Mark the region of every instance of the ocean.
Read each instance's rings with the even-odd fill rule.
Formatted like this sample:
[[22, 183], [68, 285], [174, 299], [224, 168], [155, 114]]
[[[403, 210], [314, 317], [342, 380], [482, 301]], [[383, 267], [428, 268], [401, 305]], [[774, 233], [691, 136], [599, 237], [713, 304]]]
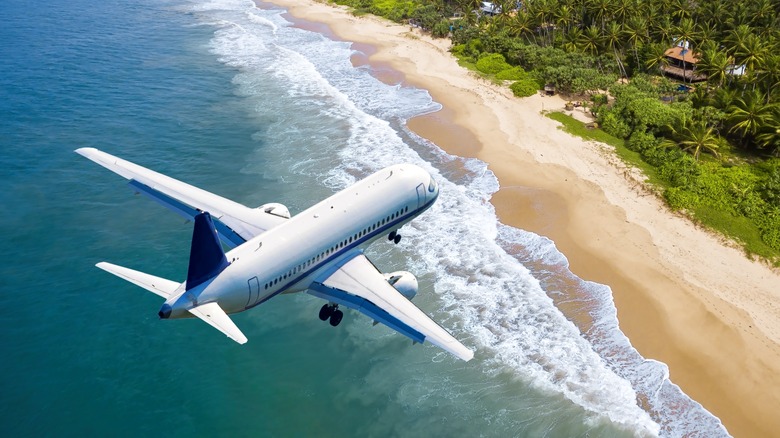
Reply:
[[[569, 272], [566, 258], [548, 238], [499, 224], [489, 200], [499, 184], [484, 162], [449, 155], [405, 127], [409, 118], [440, 109], [426, 90], [382, 83], [368, 66], [352, 66], [353, 45], [295, 25], [280, 7], [243, 0], [67, 0], [35, 4], [20, 0], [6, 0], [0, 6], [0, 164], [1, 245], [0, 344], [0, 416], [7, 436], [160, 435], [234, 436], [529, 437], [727, 436], [719, 420], [672, 384], [666, 365], [640, 357], [620, 331], [609, 287], [580, 280]], [[404, 228], [402, 244], [375, 243], [367, 253], [383, 271], [408, 270], [417, 274], [421, 289], [414, 302], [477, 353], [467, 364], [428, 344], [420, 346], [351, 310], [336, 329], [316, 318], [322, 302], [308, 295], [281, 296], [232, 318], [250, 340], [239, 346], [199, 320], [159, 321], [160, 298], [93, 267], [104, 260], [175, 280], [185, 278], [192, 224], [129, 189], [123, 179], [73, 153], [79, 147], [95, 147], [250, 206], [279, 201], [296, 213], [383, 166], [408, 161], [426, 168], [439, 182], [441, 194], [433, 208]], [[562, 303], [587, 317], [576, 324], [557, 308]]]

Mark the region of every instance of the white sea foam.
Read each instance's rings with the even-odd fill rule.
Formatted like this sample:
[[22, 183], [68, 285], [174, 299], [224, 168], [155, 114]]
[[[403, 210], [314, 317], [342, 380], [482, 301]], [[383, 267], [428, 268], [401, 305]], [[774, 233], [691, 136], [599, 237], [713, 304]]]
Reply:
[[[353, 52], [349, 43], [331, 41], [321, 35], [289, 26], [279, 11], [256, 9], [250, 2], [239, 0], [218, 0], [195, 4], [192, 9], [206, 23], [219, 23], [211, 48], [222, 62], [241, 71], [234, 79], [237, 89], [263, 117], [267, 135], [279, 140], [279, 145], [264, 148], [279, 170], [265, 169], [264, 174], [285, 173], [314, 176], [334, 189], [345, 187], [359, 177], [388, 164], [405, 161], [425, 167], [440, 182], [441, 196], [430, 212], [403, 229], [404, 244], [393, 251], [403, 251], [410, 270], [423, 273], [433, 282], [435, 295], [418, 299], [434, 301], [440, 310], [433, 315], [478, 352], [475, 361], [487, 375], [509, 373], [540, 390], [564, 396], [585, 411], [584, 423], [608, 420], [637, 435], [690, 436], [727, 435], [719, 421], [670, 382], [665, 364], [643, 359], [620, 331], [611, 293], [607, 286], [580, 281], [568, 271], [568, 262], [549, 239], [499, 224], [489, 198], [498, 188], [498, 181], [482, 161], [452, 157], [403, 128], [404, 119], [440, 108], [424, 90], [386, 85], [371, 77], [364, 68], [353, 68], [349, 59]], [[583, 294], [578, 304], [593, 317], [594, 324], [583, 333], [559, 311], [553, 300], [563, 288], [574, 283]], [[265, 111], [271, 97], [280, 93], [287, 95], [295, 112], [295, 122], [282, 114]], [[303, 119], [319, 127], [309, 131]]]

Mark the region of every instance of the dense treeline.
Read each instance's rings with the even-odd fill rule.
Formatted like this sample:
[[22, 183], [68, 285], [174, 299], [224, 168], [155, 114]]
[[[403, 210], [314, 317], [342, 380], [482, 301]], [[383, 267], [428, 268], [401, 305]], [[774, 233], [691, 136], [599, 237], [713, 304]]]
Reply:
[[[703, 221], [743, 241], [750, 252], [776, 259], [780, 253], [780, 158], [780, 100], [780, 0], [756, 0], [748, 2], [727, 2], [714, 0], [495, 0], [493, 14], [483, 14], [481, 0], [438, 1], [434, 0], [338, 0], [362, 12], [368, 12], [400, 22], [409, 22], [430, 31], [435, 37], [452, 37], [454, 54], [471, 67], [497, 79], [511, 81], [511, 88], [517, 96], [531, 95], [545, 84], [554, 84], [557, 90], [587, 101], [603, 130], [619, 138], [656, 170], [664, 188], [664, 196], [672, 208], [689, 211]], [[669, 64], [665, 51], [684, 40], [697, 57], [696, 71], [707, 76], [706, 81], [684, 85], [661, 76], [661, 69]]]

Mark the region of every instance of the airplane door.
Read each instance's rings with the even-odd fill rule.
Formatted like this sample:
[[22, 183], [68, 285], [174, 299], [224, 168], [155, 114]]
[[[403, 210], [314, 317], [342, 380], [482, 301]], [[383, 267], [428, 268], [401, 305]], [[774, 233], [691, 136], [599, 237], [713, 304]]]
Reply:
[[248, 308], [252, 306], [258, 301], [259, 297], [259, 281], [257, 277], [254, 277], [248, 280], [248, 286], [249, 296], [246, 308]]
[[425, 191], [425, 187], [422, 183], [416, 187], [418, 203], [418, 208], [421, 208], [425, 203], [426, 192]]

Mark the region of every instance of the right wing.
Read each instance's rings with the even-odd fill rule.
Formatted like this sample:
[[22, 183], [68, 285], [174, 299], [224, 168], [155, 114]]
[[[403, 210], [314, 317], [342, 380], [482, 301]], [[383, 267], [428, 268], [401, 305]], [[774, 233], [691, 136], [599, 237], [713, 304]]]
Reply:
[[320, 298], [357, 310], [375, 320], [384, 324], [417, 342], [421, 343], [427, 340], [463, 360], [468, 361], [473, 358], [474, 353], [451, 335], [395, 289], [362, 253], [359, 253], [321, 281], [315, 282], [309, 287], [309, 293]]
[[223, 242], [229, 246], [235, 247], [285, 221], [285, 218], [254, 209], [135, 164], [93, 148], [79, 148], [76, 152], [127, 179], [133, 188], [190, 220], [200, 213], [206, 211], [210, 213]]

